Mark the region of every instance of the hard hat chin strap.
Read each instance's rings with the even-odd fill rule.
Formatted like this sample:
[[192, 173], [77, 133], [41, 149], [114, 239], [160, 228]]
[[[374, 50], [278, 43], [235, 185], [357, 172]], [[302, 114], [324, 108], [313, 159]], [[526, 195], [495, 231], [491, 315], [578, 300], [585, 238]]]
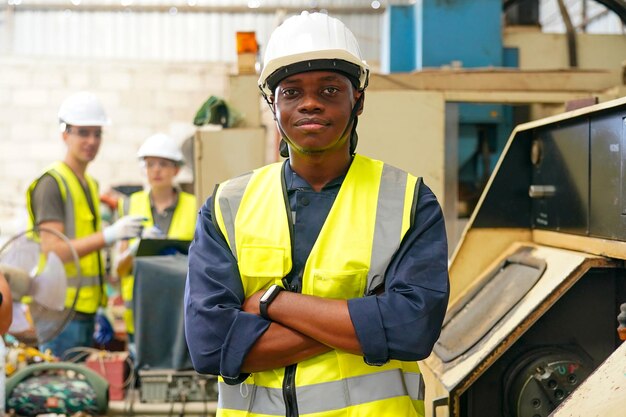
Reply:
[[[351, 125], [350, 140], [350, 155], [354, 154], [358, 143], [358, 136], [356, 129], [358, 123], [358, 119], [357, 115], [361, 108], [364, 97], [364, 93], [362, 93], [357, 100], [353, 107], [347, 124], [339, 139], [344, 137]], [[279, 146], [279, 155], [285, 158], [289, 156], [288, 147], [288, 143], [292, 142], [284, 131], [274, 109], [272, 101], [263, 93], [265, 100], [269, 107], [281, 135], [281, 140]]]

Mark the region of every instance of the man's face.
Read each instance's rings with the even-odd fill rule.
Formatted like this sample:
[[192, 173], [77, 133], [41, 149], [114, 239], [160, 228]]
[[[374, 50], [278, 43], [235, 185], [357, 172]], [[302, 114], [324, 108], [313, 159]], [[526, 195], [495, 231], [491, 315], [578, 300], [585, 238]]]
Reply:
[[313, 71], [293, 75], [281, 81], [275, 91], [274, 104], [276, 115], [292, 149], [302, 154], [316, 154], [340, 148], [349, 148], [349, 137], [350, 129], [346, 130], [354, 104], [361, 93], [355, 90], [347, 77], [338, 73], [329, 71]]
[[99, 126], [68, 126], [63, 134], [63, 138], [68, 148], [68, 152], [72, 157], [78, 161], [85, 163], [91, 162], [96, 157], [101, 143], [102, 135], [102, 128]]

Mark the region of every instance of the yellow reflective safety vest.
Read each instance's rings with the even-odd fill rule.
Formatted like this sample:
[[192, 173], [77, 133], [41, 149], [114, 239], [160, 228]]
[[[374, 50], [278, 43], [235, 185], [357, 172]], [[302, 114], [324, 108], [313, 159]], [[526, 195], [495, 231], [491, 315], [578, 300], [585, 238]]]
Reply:
[[[356, 155], [305, 265], [302, 280], [302, 293], [326, 298], [349, 299], [371, 294], [383, 283], [386, 269], [412, 223], [418, 195], [419, 179], [379, 161]], [[367, 417], [396, 416], [411, 417], [424, 415], [423, 380], [417, 363], [392, 360], [381, 366], [368, 365], [362, 357], [338, 350], [334, 350], [287, 367], [254, 373], [241, 385], [227, 385], [220, 379], [217, 416], [239, 417], [286, 416], [286, 407], [291, 409], [287, 415], [306, 417]], [[264, 167], [220, 185], [215, 191], [214, 204], [215, 221], [237, 260], [246, 297], [273, 284], [283, 285], [283, 279], [292, 269], [291, 212], [283, 180], [284, 167], [279, 163]]]
[[[180, 191], [179, 193], [178, 200], [167, 235], [168, 238], [182, 240], [192, 240], [194, 235], [197, 215], [197, 207], [195, 195]], [[120, 216], [127, 215], [141, 215], [148, 219], [143, 224], [145, 228], [150, 228], [154, 226], [149, 193], [145, 191], [140, 191], [130, 195], [127, 209], [128, 213], [125, 213], [124, 206], [124, 202], [120, 200], [119, 207]], [[128, 275], [121, 278], [121, 294], [125, 304], [124, 320], [126, 325], [127, 333], [134, 334], [134, 317], [132, 307], [134, 280], [134, 275]], [[133, 244], [136, 239], [131, 239], [128, 244]]]
[[[83, 187], [73, 171], [63, 162], [56, 162], [41, 176], [30, 185], [27, 192], [27, 208], [29, 213], [28, 226], [30, 230], [36, 223], [32, 206], [32, 193], [42, 177], [47, 174], [56, 180], [64, 203], [65, 211], [64, 233], [70, 240], [83, 238], [100, 230], [99, 195], [97, 182], [90, 175], [85, 175], [91, 200], [93, 204], [93, 212], [90, 207]], [[94, 251], [80, 258], [80, 278], [73, 261], [64, 264], [68, 283], [65, 306], [71, 307], [76, 296], [77, 288], [80, 288], [74, 309], [83, 313], [95, 313], [99, 306], [106, 306], [106, 293], [104, 289], [104, 264], [100, 251]]]

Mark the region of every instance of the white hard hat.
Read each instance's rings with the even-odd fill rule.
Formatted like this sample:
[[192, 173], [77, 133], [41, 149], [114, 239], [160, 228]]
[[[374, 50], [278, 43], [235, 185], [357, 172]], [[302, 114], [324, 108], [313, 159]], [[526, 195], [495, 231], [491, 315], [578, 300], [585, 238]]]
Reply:
[[162, 133], [157, 133], [147, 138], [138, 151], [137, 156], [140, 160], [146, 157], [157, 157], [171, 160], [181, 164], [184, 162], [182, 151], [174, 139], [167, 135]]
[[101, 103], [93, 93], [87, 92], [80, 92], [68, 97], [61, 105], [58, 114], [59, 122], [63, 124], [77, 126], [104, 126], [110, 124], [110, 120], [107, 116]]
[[264, 65], [258, 83], [264, 95], [268, 96], [273, 93], [273, 89], [283, 79], [293, 74], [315, 70], [330, 71], [339, 71], [358, 83], [357, 88], [361, 90], [367, 86], [369, 74], [369, 67], [363, 59], [356, 39], [352, 32], [339, 20], [322, 13], [310, 13], [306, 11], [297, 16], [290, 17], [274, 30], [267, 45], [264, 57]]

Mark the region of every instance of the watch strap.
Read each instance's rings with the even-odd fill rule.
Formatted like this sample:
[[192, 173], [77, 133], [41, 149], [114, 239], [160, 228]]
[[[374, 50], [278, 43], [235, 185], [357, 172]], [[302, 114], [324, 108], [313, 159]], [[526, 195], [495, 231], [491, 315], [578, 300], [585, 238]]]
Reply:
[[259, 307], [260, 315], [267, 320], [271, 320], [268, 313], [268, 308], [271, 303], [283, 289], [283, 288], [279, 286], [274, 284], [264, 293], [260, 300]]

